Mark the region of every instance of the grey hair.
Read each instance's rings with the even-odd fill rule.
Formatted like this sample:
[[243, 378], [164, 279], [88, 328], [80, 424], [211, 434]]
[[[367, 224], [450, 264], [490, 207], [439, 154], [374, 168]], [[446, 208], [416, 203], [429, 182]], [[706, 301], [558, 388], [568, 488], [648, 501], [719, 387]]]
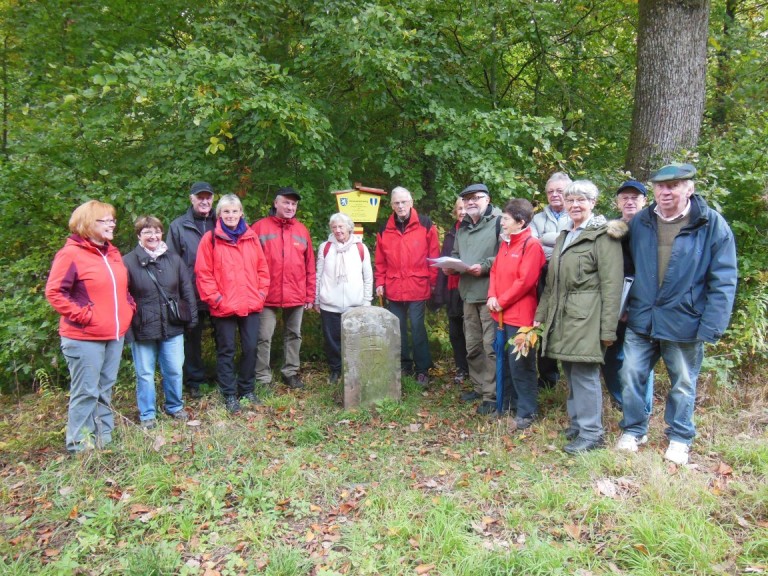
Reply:
[[552, 182], [557, 181], [564, 181], [570, 184], [573, 180], [564, 172], [554, 172], [548, 179], [545, 185], [545, 187]]
[[354, 223], [352, 219], [347, 215], [343, 213], [339, 212], [332, 215], [329, 220], [329, 227], [332, 227], [335, 222], [341, 222], [346, 225], [351, 235], [354, 231]]
[[[242, 203], [240, 199], [237, 195], [233, 194], [226, 194], [221, 197], [217, 204], [216, 209], [216, 216], [219, 217], [221, 211], [225, 206], [232, 205], [237, 205], [243, 212], [243, 207]], [[245, 216], [243, 213], [243, 219]]]
[[599, 191], [596, 185], [590, 180], [577, 180], [570, 183], [565, 190], [563, 195], [565, 199], [571, 196], [583, 196], [592, 201], [596, 201], [599, 194]]
[[396, 186], [398, 187], [393, 188], [391, 192], [391, 196], [394, 196], [395, 193], [403, 193], [407, 195], [410, 200], [412, 200], [412, 196], [409, 190], [404, 187], [400, 186]]

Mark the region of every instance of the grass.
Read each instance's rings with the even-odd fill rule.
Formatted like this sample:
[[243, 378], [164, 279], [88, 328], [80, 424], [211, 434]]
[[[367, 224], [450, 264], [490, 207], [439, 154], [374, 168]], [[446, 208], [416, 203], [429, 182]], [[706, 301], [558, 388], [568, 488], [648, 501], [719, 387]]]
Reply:
[[[67, 399], [64, 392], [47, 389], [35, 395], [2, 399], [0, 410], [0, 574], [265, 575], [436, 574], [455, 576], [535, 574], [727, 574], [768, 572], [768, 445], [765, 382], [750, 395], [740, 388], [722, 389], [706, 378], [697, 423], [699, 431], [690, 466], [681, 468], [663, 462], [662, 388], [658, 393], [649, 444], [636, 455], [618, 454], [609, 449], [572, 459], [563, 452], [564, 394], [562, 387], [542, 394], [543, 418], [525, 433], [508, 433], [504, 422], [475, 415], [471, 407], [462, 404], [448, 374], [438, 375], [427, 392], [405, 378], [403, 402], [386, 401], [367, 409], [346, 411], [339, 406], [340, 391], [330, 389], [323, 375], [307, 369], [305, 391], [278, 390], [264, 396], [265, 406], [247, 406], [237, 418], [229, 418], [215, 394], [188, 405], [196, 421], [187, 426], [162, 417], [156, 430], [147, 432], [135, 426], [133, 388], [122, 375], [115, 394], [117, 429], [111, 449], [70, 458], [62, 448]], [[606, 405], [605, 420], [611, 442], [616, 437], [618, 414]]]

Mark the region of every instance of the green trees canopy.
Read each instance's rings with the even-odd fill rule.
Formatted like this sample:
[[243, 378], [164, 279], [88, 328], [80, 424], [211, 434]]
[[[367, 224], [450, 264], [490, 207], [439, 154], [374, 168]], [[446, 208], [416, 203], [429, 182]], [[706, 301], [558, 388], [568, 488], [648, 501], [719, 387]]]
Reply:
[[[186, 209], [189, 183], [204, 178], [219, 191], [239, 193], [251, 220], [265, 213], [275, 188], [290, 184], [302, 192], [302, 216], [319, 240], [334, 206], [329, 192], [357, 181], [388, 189], [401, 184], [413, 191], [418, 207], [445, 222], [455, 193], [470, 180], [486, 181], [497, 203], [513, 195], [539, 199], [545, 177], [555, 169], [590, 178], [609, 191], [622, 179], [632, 118], [638, 14], [636, 2], [581, 1], [477, 2], [434, 0], [301, 2], [296, 0], [235, 1], [169, 0], [164, 2], [35, 0], [0, 2], [0, 68], [2, 75], [2, 139], [0, 152], [2, 303], [0, 371], [23, 381], [56, 359], [55, 316], [43, 301], [42, 290], [53, 253], [62, 243], [71, 209], [89, 197], [116, 204], [120, 222], [118, 243], [124, 250], [134, 243], [129, 224], [138, 214], [153, 213], [168, 221]], [[717, 0], [711, 10], [707, 103], [699, 148], [681, 152], [700, 162], [704, 188], [732, 216], [751, 223], [739, 231], [757, 243], [749, 270], [760, 266], [766, 238], [742, 207], [759, 207], [767, 160], [759, 152], [765, 135], [765, 40], [758, 1]]]

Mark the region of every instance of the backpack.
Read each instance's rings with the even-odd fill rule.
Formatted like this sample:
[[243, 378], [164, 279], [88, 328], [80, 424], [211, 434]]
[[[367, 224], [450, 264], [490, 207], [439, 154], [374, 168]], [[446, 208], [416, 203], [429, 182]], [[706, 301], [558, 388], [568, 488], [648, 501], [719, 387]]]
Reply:
[[[362, 243], [357, 243], [358, 252], [361, 262], [365, 261], [364, 260], [364, 249]], [[331, 246], [330, 242], [326, 242], [323, 251], [323, 258], [326, 258], [329, 252]]]

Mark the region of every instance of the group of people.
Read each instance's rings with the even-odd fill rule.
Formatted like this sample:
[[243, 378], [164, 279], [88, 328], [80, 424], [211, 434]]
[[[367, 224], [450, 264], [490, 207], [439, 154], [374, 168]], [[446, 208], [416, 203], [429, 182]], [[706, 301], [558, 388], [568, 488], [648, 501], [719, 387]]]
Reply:
[[[228, 412], [239, 412], [242, 400], [259, 404], [254, 385], [272, 385], [271, 342], [280, 316], [284, 328], [282, 378], [287, 387], [300, 388], [299, 363], [303, 312], [319, 311], [331, 384], [341, 378], [341, 314], [352, 307], [371, 305], [374, 292], [400, 321], [402, 370], [427, 387], [432, 363], [425, 321], [428, 301], [445, 305], [456, 367], [455, 382], [472, 384], [461, 400], [478, 403], [478, 414], [497, 413], [496, 333], [503, 328], [506, 338], [515, 339], [521, 328], [542, 335], [538, 354], [520, 354], [508, 346], [502, 403], [517, 429], [528, 429], [538, 417], [538, 390], [559, 380], [559, 362], [568, 384], [566, 451], [575, 455], [603, 447], [601, 371], [613, 401], [624, 411], [616, 449], [636, 452], [646, 441], [653, 394], [653, 368], [663, 357], [671, 383], [665, 411], [668, 460], [684, 465], [695, 433], [693, 411], [704, 342], [716, 342], [728, 325], [736, 287], [736, 245], [727, 223], [694, 190], [695, 167], [672, 163], [651, 175], [655, 202], [645, 208], [648, 192], [642, 183], [631, 179], [620, 186], [615, 196], [621, 219], [607, 220], [594, 212], [599, 190], [592, 182], [554, 173], [546, 183], [547, 205], [537, 215], [528, 199], [512, 198], [500, 209], [493, 205], [487, 185], [475, 182], [459, 193], [454, 208], [455, 223], [447, 231], [441, 248], [433, 221], [416, 211], [410, 191], [398, 186], [391, 193], [392, 213], [376, 236], [375, 265], [347, 215], [338, 212], [329, 218], [329, 236], [314, 253], [309, 230], [295, 218], [301, 196], [293, 188], [278, 189], [269, 215], [248, 226], [239, 197], [229, 194], [220, 197], [213, 216], [213, 187], [202, 181], [191, 186], [189, 211], [171, 223], [166, 246], [161, 220], [144, 215], [134, 223], [138, 245], [122, 259], [112, 242], [116, 220], [113, 206], [92, 200], [77, 208], [70, 219], [71, 236], [55, 257], [46, 289], [47, 299], [61, 315], [59, 335], [72, 380], [66, 443], [71, 452], [108, 444], [113, 428], [110, 400], [124, 339], [130, 342], [136, 372], [138, 409], [142, 426], [155, 426], [155, 368], [159, 360], [166, 413], [174, 419], [188, 418], [182, 399], [182, 380], [194, 398], [205, 380], [201, 341], [206, 323], [212, 324], [216, 348], [216, 378]], [[454, 264], [439, 270], [431, 262], [440, 255], [454, 257]], [[235, 366], [239, 335], [240, 359]]]

